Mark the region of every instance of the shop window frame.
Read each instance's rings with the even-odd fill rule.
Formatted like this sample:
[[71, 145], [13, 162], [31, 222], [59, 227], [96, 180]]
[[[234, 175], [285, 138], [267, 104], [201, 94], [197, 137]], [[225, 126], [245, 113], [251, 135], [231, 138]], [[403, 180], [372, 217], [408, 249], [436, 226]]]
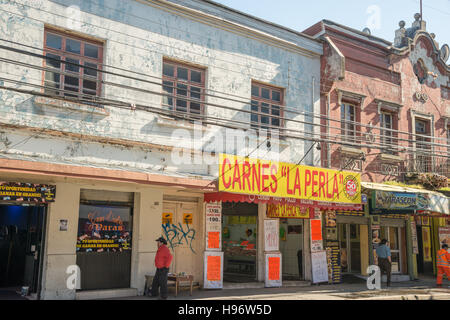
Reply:
[[[266, 130], [270, 133], [276, 133], [281, 136], [285, 127], [284, 115], [285, 117], [285, 89], [271, 85], [252, 80], [251, 85], [251, 104], [250, 108], [251, 112], [250, 117], [250, 125], [253, 130]], [[268, 97], [264, 97], [263, 90], [269, 93]], [[262, 118], [268, 118], [268, 123], [263, 123]], [[279, 96], [279, 100], [273, 100], [277, 93]], [[268, 115], [263, 117], [262, 113], [266, 113]], [[259, 94], [255, 95], [256, 89], [256, 88]], [[253, 114], [253, 112], [257, 112], [259, 114]], [[262, 110], [268, 110], [265, 112]]]
[[[206, 75], [207, 69], [202, 67], [196, 66], [170, 59], [164, 57], [162, 65], [162, 92], [163, 94], [161, 103], [163, 107], [168, 109], [173, 113], [174, 117], [178, 113], [183, 113], [192, 118], [200, 120], [205, 114], [205, 102], [206, 80]], [[183, 78], [179, 75], [181, 74], [180, 69], [183, 70], [183, 69], [187, 70], [187, 78]], [[200, 74], [200, 81], [198, 82], [193, 80], [193, 74]], [[199, 104], [198, 108], [199, 112], [192, 112], [194, 104]], [[183, 106], [177, 104], [184, 101], [186, 104], [186, 110], [183, 110]], [[173, 75], [167, 74], [166, 71], [170, 69], [171, 66], [173, 69]], [[188, 100], [195, 100], [199, 102], [190, 101]], [[200, 89], [194, 91], [193, 88]], [[180, 97], [185, 96], [185, 99]]]
[[[44, 28], [44, 56], [53, 55], [55, 59], [59, 59], [63, 61], [70, 59], [74, 60], [74, 64], [66, 63], [44, 58], [43, 63], [44, 68], [49, 68], [55, 71], [49, 71], [43, 70], [42, 79], [43, 92], [59, 96], [79, 98], [91, 96], [93, 98], [102, 96], [102, 81], [103, 75], [101, 71], [103, 62], [104, 42], [92, 40], [82, 36], [74, 35], [72, 33], [64, 32], [50, 28]], [[53, 89], [47, 88], [46, 82], [53, 82], [46, 79], [47, 73], [52, 72], [59, 74], [59, 87]], [[47, 41], [50, 34], [61, 38], [61, 46], [59, 49], [48, 46]], [[78, 53], [67, 51], [67, 44], [68, 40], [80, 43], [80, 52]], [[86, 56], [86, 44], [97, 48], [97, 58]], [[84, 81], [96, 82], [96, 90], [86, 88]], [[66, 77], [76, 78], [78, 82], [77, 86], [66, 83]], [[63, 91], [72, 91], [65, 88], [71, 89], [78, 89], [73, 94]], [[59, 70], [51, 63], [59, 64]], [[85, 69], [86, 63], [92, 64]], [[78, 72], [69, 69], [71, 68], [75, 69], [78, 68]], [[89, 74], [86, 72], [96, 73], [96, 75]]]

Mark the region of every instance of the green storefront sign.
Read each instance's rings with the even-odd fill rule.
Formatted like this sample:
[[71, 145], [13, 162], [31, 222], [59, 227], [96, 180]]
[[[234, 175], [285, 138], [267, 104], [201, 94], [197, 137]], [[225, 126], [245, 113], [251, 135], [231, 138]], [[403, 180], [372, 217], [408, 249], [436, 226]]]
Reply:
[[403, 214], [414, 213], [417, 209], [418, 199], [417, 194], [409, 193], [396, 192], [373, 190], [372, 197], [370, 203], [370, 213], [388, 213]]
[[398, 214], [409, 214], [414, 213], [417, 211], [424, 211], [435, 212], [445, 214], [450, 214], [448, 198], [443, 195], [427, 193], [417, 193], [395, 192], [389, 191], [373, 190], [370, 205], [370, 212], [373, 213], [389, 214], [387, 213]]

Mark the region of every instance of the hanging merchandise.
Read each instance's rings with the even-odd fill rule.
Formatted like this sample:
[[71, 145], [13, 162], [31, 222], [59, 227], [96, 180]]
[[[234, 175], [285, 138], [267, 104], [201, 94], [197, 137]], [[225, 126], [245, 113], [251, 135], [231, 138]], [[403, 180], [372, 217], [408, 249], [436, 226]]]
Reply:
[[327, 247], [326, 249], [327, 255], [328, 269], [329, 283], [334, 284], [341, 283], [342, 278], [340, 262], [340, 256], [339, 247]]
[[286, 231], [284, 227], [282, 225], [279, 229], [280, 235], [280, 240], [282, 241], [286, 241]]
[[224, 227], [223, 232], [223, 238], [228, 239], [230, 238], [230, 232], [228, 227]]
[[432, 262], [431, 245], [431, 240], [430, 227], [426, 226], [423, 226], [422, 229], [423, 249], [424, 261]]

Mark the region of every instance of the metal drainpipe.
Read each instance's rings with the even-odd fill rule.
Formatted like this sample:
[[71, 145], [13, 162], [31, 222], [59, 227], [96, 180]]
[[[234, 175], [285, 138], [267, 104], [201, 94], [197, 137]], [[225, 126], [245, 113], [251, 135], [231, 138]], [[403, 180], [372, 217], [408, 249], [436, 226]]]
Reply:
[[[327, 137], [329, 137], [329, 133], [330, 121], [329, 119], [330, 115], [330, 94], [328, 91], [327, 96], [327, 108], [326, 113], [327, 121], [327, 125], [326, 129]], [[331, 158], [331, 151], [330, 149], [331, 145], [328, 141], [327, 143], [327, 148], [326, 146], [327, 154], [327, 167], [330, 168], [331, 168], [331, 162], [330, 164]]]

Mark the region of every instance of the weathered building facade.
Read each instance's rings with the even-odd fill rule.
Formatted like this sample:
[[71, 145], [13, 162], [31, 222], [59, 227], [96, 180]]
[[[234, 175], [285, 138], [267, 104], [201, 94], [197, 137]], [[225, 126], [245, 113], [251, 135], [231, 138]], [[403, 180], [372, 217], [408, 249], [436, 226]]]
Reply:
[[[438, 231], [448, 224], [448, 218], [433, 218], [430, 223], [427, 216], [424, 223], [417, 214], [421, 213], [443, 217], [449, 214], [448, 201], [445, 196], [426, 191], [382, 184], [389, 181], [427, 184], [422, 179], [443, 180], [445, 187], [449, 176], [448, 145], [448, 112], [449, 108], [448, 89], [450, 78], [448, 62], [449, 54], [449, 45], [438, 46], [434, 35], [426, 31], [426, 23], [417, 14], [410, 28], [405, 28], [405, 21], [399, 22], [400, 29], [396, 30], [394, 43], [372, 36], [369, 29], [361, 32], [327, 20], [321, 21], [303, 32], [322, 40], [324, 47], [321, 70], [321, 93], [322, 137], [326, 140], [322, 144], [322, 165], [329, 168], [350, 169], [361, 173], [363, 191], [368, 197], [365, 211], [355, 213], [353, 217], [338, 217], [341, 258], [349, 263], [342, 267], [347, 272], [366, 275], [367, 266], [377, 261], [372, 252], [380, 238], [389, 239], [393, 256], [393, 273], [416, 278], [418, 273], [432, 272], [434, 254], [439, 248]], [[441, 207], [421, 206], [417, 196], [425, 202], [435, 196]], [[400, 201], [412, 201], [416, 204], [410, 206], [384, 202], [383, 197]]]
[[[27, 243], [16, 260], [9, 258], [2, 272], [6, 279], [2, 286], [26, 285], [42, 299], [68, 299], [143, 294], [145, 275], [154, 274], [155, 239], [162, 235], [167, 238], [175, 257], [170, 272], [185, 272], [193, 275], [196, 282], [203, 283], [205, 242], [204, 193], [214, 190], [218, 172], [218, 154], [222, 152], [296, 163], [302, 156], [305, 164], [320, 166], [320, 153], [312, 146], [311, 137], [319, 137], [318, 120], [310, 115], [319, 112], [320, 60], [322, 45], [313, 38], [235, 11], [208, 1], [136, 1], [16, 0], [3, 2], [0, 11], [0, 173], [2, 183], [2, 254], [11, 255], [10, 244]], [[255, 280], [264, 281], [263, 234], [258, 232]], [[262, 230], [267, 205], [256, 204], [256, 219], [252, 223]], [[81, 287], [73, 287], [75, 272], [71, 265], [81, 267]], [[12, 219], [14, 210], [30, 219], [27, 223]], [[259, 128], [270, 128], [270, 137], [258, 134]], [[11, 274], [14, 265], [20, 271]]]

